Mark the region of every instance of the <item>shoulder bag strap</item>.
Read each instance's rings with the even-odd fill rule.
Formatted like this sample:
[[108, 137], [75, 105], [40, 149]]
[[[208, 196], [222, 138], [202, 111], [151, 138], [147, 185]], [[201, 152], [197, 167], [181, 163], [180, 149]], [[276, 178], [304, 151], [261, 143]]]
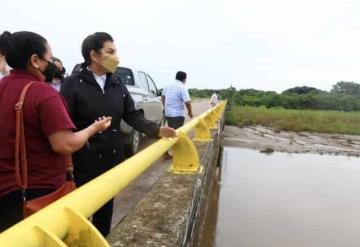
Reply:
[[[35, 82], [29, 82], [23, 89], [21, 93], [19, 101], [15, 104], [16, 120], [16, 128], [15, 151], [15, 173], [16, 181], [23, 191], [27, 188], [27, 161], [26, 152], [25, 135], [24, 128], [23, 109], [25, 98], [27, 93], [29, 89]], [[21, 170], [19, 169], [21, 164]]]

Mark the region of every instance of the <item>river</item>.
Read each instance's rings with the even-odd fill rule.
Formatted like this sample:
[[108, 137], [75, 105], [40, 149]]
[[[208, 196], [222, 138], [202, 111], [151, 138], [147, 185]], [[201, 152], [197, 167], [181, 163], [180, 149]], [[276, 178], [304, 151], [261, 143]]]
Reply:
[[249, 149], [225, 147], [223, 153], [221, 179], [211, 199], [211, 206], [207, 216], [205, 229], [207, 229], [201, 241], [201, 246], [236, 247], [350, 247], [359, 247], [360, 240], [360, 159], [352, 157], [312, 154], [297, 154], [279, 153], [265, 154]]

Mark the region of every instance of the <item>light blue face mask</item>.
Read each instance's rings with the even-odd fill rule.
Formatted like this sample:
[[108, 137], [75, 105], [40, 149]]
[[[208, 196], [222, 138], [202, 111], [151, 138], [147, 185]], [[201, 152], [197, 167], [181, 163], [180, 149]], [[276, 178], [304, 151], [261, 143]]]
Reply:
[[11, 68], [9, 67], [5, 61], [5, 57], [2, 61], [2, 59], [0, 56], [0, 64], [3, 63], [5, 63], [3, 69], [4, 70], [0, 70], [0, 80], [7, 75], [8, 75]]
[[50, 83], [51, 86], [58, 92], [60, 92], [61, 84], [61, 82], [57, 82], [59, 83]]

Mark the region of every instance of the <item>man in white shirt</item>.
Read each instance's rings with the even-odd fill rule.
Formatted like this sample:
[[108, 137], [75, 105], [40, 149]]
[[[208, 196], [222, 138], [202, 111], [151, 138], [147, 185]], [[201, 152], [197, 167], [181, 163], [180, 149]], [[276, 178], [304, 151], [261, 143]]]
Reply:
[[[191, 100], [187, 89], [184, 84], [185, 84], [187, 76], [185, 72], [179, 70], [176, 74], [175, 82], [166, 86], [162, 94], [161, 99], [164, 106], [165, 112], [165, 117], [167, 121], [168, 126], [172, 128], [176, 129], [184, 125], [185, 120], [184, 113], [184, 107], [185, 105], [188, 111], [188, 115], [191, 119], [193, 116], [192, 111]], [[166, 152], [163, 157], [166, 159], [172, 158], [170, 152]]]
[[218, 104], [219, 100], [218, 94], [220, 93], [217, 91], [213, 94], [212, 94], [210, 102], [212, 108], [213, 107], [217, 104]]
[[190, 97], [187, 89], [184, 84], [185, 84], [187, 75], [182, 71], [178, 71], [176, 74], [176, 78], [175, 82], [166, 86], [161, 97], [165, 110], [165, 116], [169, 127], [176, 129], [180, 127], [184, 124], [185, 119], [184, 114], [184, 106], [186, 106], [188, 112], [188, 116], [191, 118], [193, 117]]

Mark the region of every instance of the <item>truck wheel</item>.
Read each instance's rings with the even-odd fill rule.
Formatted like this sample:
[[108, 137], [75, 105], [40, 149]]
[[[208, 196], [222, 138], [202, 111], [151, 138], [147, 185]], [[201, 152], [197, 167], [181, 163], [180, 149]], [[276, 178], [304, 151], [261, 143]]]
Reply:
[[141, 138], [141, 134], [137, 131], [136, 130], [132, 130], [130, 134], [130, 140], [128, 145], [125, 145], [125, 153], [127, 157], [129, 157], [137, 153], [139, 146]]

